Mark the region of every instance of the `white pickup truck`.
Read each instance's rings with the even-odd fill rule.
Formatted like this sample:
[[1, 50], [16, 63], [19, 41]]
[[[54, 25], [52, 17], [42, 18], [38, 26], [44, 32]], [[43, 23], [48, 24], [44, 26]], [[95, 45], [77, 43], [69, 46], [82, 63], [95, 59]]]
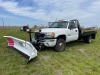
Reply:
[[[80, 40], [84, 40], [85, 43], [91, 43], [93, 38], [94, 40], [97, 32], [95, 31], [83, 31], [80, 26], [78, 20], [69, 20], [71, 21], [66, 21], [52, 22], [52, 23], [48, 28], [44, 28], [39, 30], [34, 31], [36, 32], [28, 31], [30, 38], [30, 42], [23, 40], [10, 36], [3, 36], [7, 39], [8, 43], [8, 46], [12, 47], [16, 49], [29, 57], [29, 60], [31, 60], [31, 59], [36, 57], [37, 55], [37, 49], [41, 49], [45, 47], [45, 46], [48, 47], [54, 47], [55, 51], [59, 52], [64, 51], [66, 47], [66, 43], [72, 41]], [[32, 35], [32, 34], [34, 34], [33, 38]]]
[[[95, 39], [96, 33], [96, 31], [88, 31], [84, 32], [81, 28], [79, 23], [78, 20], [71, 20], [69, 21], [64, 21], [52, 22], [52, 23], [48, 28], [44, 28], [36, 31], [34, 32], [29, 32], [30, 36], [30, 41], [33, 45], [34, 46], [37, 48], [43, 48], [44, 46], [49, 47], [54, 47], [55, 51], [61, 52], [59, 51], [64, 51], [66, 47], [66, 43], [69, 42], [83, 39], [85, 43], [91, 43], [92, 39]], [[34, 37], [31, 37], [31, 33], [34, 33]]]

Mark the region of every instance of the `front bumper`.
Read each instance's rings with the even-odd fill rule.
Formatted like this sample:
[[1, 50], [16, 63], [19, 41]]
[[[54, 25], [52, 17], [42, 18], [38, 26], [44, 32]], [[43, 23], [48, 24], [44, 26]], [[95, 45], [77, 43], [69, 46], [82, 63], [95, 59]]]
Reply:
[[45, 42], [42, 43], [47, 47], [54, 47], [56, 44], [57, 39], [47, 39], [46, 41], [45, 39]]
[[37, 42], [38, 41], [34, 39], [33, 38], [32, 43], [36, 45], [41, 45], [41, 44], [47, 47], [54, 47], [56, 44], [57, 39], [49, 39], [51, 38], [47, 39], [41, 40]]

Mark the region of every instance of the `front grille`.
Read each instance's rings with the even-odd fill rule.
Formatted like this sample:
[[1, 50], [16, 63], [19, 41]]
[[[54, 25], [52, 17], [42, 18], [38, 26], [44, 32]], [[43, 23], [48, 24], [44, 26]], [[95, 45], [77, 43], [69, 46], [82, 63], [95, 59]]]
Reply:
[[44, 39], [45, 34], [44, 33], [36, 32], [35, 33], [35, 39], [40, 40]]

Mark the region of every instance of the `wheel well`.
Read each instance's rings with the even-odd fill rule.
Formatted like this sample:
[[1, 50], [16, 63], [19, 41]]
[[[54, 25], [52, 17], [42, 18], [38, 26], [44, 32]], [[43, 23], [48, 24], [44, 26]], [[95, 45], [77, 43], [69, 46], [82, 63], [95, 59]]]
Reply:
[[66, 36], [64, 35], [60, 35], [56, 38], [58, 39], [62, 39], [66, 40]]
[[92, 39], [95, 39], [95, 34], [90, 35], [92, 36]]

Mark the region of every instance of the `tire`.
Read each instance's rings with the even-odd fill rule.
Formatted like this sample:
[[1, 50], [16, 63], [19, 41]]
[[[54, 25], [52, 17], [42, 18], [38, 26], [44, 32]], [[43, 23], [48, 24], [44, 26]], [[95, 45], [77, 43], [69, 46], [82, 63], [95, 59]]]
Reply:
[[86, 36], [88, 37], [84, 38], [84, 42], [89, 44], [90, 43], [92, 42], [92, 37], [90, 36]]
[[54, 48], [56, 52], [60, 52], [64, 51], [66, 47], [66, 43], [65, 40], [61, 39], [58, 39], [56, 44]]

